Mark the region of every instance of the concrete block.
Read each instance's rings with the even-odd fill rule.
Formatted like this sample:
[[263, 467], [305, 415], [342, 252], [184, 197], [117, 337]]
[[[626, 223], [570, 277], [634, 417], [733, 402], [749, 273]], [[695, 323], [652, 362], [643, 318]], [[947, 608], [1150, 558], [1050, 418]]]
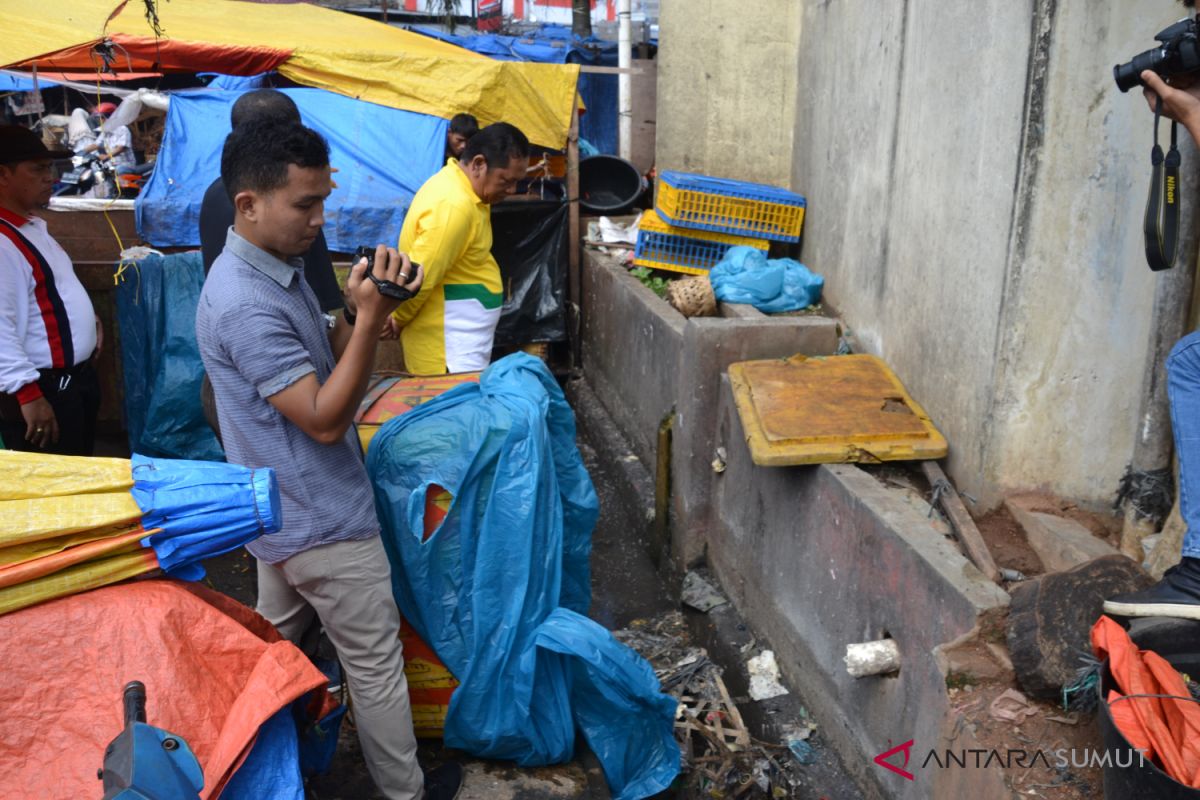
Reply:
[[1063, 572], [1098, 558], [1120, 554], [1117, 550], [1095, 536], [1079, 522], [1052, 514], [1036, 511], [1038, 500], [1026, 497], [1011, 497], [1005, 499], [1005, 506], [1024, 531], [1028, 542], [1038, 555], [1047, 572]]

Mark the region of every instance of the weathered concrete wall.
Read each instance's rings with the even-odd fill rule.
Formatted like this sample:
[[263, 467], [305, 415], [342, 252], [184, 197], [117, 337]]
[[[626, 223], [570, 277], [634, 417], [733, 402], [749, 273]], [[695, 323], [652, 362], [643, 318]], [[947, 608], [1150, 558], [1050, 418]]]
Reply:
[[[1131, 453], [1150, 328], [1154, 278], [1144, 264], [1140, 225], [1147, 183], [1151, 117], [1137, 93], [1119, 94], [1111, 78], [1111, 65], [1151, 46], [1154, 33], [1184, 13], [1170, 0], [1124, 0], [1103, 4], [1080, 0], [990, 0], [966, 5], [920, 0], [880, 4], [805, 2], [749, 4], [732, 20], [705, 3], [664, 2], [659, 71], [659, 166], [774, 183], [772, 172], [788, 162], [772, 145], [790, 141], [791, 188], [808, 196], [802, 260], [827, 278], [826, 292], [865, 350], [885, 357], [951, 441], [950, 475], [989, 506], [1006, 490], [1036, 486], [1096, 504], [1110, 500]], [[797, 57], [792, 133], [775, 129], [774, 117], [789, 106], [776, 92], [786, 35]]]
[[[741, 613], [771, 642], [785, 678], [806, 698], [827, 736], [862, 783], [877, 785], [879, 796], [894, 798], [997, 798], [1013, 796], [1004, 787], [1001, 770], [919, 770], [920, 762], [908, 766], [917, 778], [911, 782], [871, 764], [871, 757], [912, 738], [915, 754], [931, 748], [978, 748], [969, 729], [954, 730], [941, 651], [958, 640], [974, 635], [1008, 605], [1008, 595], [982, 575], [923, 514], [854, 465], [781, 468], [758, 468], [749, 456], [727, 378], [722, 380], [717, 440], [729, 452], [725, 472], [711, 475], [714, 524], [708, 547], [708, 561]], [[847, 674], [843, 660], [846, 644], [887, 637], [897, 641], [903, 664], [895, 675], [855, 679]]]
[[684, 170], [787, 186], [790, 178], [796, 100], [795, 83], [800, 4], [793, 0], [755, 0], [732, 7], [722, 0], [663, 0], [660, 11], [660, 47], [658, 55], [658, 117], [656, 159], [658, 170]]
[[722, 305], [723, 318], [685, 318], [644, 286], [612, 259], [587, 251], [583, 271], [583, 360], [586, 377], [611, 418], [629, 441], [632, 452], [652, 474], [656, 468], [659, 426], [669, 418], [673, 425], [670, 450], [671, 554], [681, 567], [703, 559], [710, 517], [709, 496], [716, 424], [719, 381], [730, 363], [751, 359], [780, 358], [797, 354], [825, 356], [837, 351], [836, 321], [821, 317], [767, 317], [751, 307]]

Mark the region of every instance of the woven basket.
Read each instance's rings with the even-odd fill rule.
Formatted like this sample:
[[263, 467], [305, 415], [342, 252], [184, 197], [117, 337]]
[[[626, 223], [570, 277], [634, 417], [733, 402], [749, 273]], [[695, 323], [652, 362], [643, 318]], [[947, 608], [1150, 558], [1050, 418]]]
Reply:
[[666, 299], [668, 303], [686, 317], [701, 316], [715, 316], [717, 312], [717, 302], [709, 278], [705, 276], [697, 276], [669, 282], [666, 292]]

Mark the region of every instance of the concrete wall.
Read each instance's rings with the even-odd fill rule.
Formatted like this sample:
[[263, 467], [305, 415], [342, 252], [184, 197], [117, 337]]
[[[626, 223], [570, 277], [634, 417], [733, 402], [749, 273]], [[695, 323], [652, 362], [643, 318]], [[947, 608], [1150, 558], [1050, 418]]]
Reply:
[[587, 250], [583, 266], [583, 365], [588, 382], [634, 454], [652, 475], [657, 465], [659, 426], [668, 419], [673, 423], [670, 450], [670, 553], [680, 567], [702, 560], [710, 521], [710, 481], [714, 456], [719, 381], [729, 364], [743, 360], [832, 354], [837, 348], [836, 322], [824, 317], [767, 317], [750, 307], [721, 305], [724, 317], [685, 318], [610, 258]]
[[[854, 465], [780, 468], [757, 467], [749, 456], [727, 378], [720, 383], [717, 441], [728, 450], [724, 473], [709, 473], [714, 519], [708, 545], [708, 562], [741, 613], [771, 642], [786, 680], [799, 690], [848, 767], [865, 786], [877, 785], [877, 796], [896, 798], [1009, 798], [1000, 770], [919, 770], [920, 760], [908, 768], [918, 776], [912, 783], [871, 764], [873, 755], [912, 738], [917, 749], [979, 747], [966, 725], [956, 731], [945, 684], [948, 668], [941, 654], [993, 622], [1008, 604], [1008, 596], [972, 566], [924, 514]], [[846, 644], [887, 637], [896, 640], [903, 664], [896, 675], [855, 679], [847, 674], [843, 660]]]
[[794, 0], [758, 0], [732, 5], [724, 0], [662, 0], [660, 14], [657, 162], [658, 170], [684, 170], [787, 186], [790, 180], [796, 100], [795, 83], [800, 4]]
[[[865, 350], [885, 357], [951, 441], [950, 473], [960, 486], [992, 505], [1004, 490], [1038, 486], [1093, 504], [1110, 500], [1131, 453], [1150, 330], [1153, 278], [1143, 261], [1140, 225], [1147, 183], [1150, 118], [1141, 99], [1115, 90], [1110, 67], [1149, 47], [1155, 32], [1184, 13], [1178, 4], [1162, 0], [1019, 0], [958, 4], [917, 0], [894, 3], [763, 2], [730, 21], [707, 3], [664, 2], [659, 71], [659, 165], [772, 183], [773, 170], [790, 167], [790, 186], [809, 198], [802, 259], [827, 278], [826, 292]], [[791, 135], [773, 130], [772, 120], [793, 103]], [[783, 38], [788, 36], [797, 62], [793, 81], [778, 76], [788, 65]], [[790, 157], [770, 147], [770, 141], [789, 142]]]

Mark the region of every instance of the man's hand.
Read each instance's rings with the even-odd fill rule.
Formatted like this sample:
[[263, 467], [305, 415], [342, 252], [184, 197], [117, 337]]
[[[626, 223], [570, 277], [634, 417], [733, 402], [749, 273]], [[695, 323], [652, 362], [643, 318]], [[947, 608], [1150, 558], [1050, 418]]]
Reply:
[[59, 437], [59, 431], [56, 418], [53, 409], [44, 396], [21, 406], [21, 412], [27, 424], [25, 439], [35, 446], [43, 449], [52, 444], [57, 444]]
[[[372, 330], [381, 331], [386, 318], [400, 305], [400, 301], [382, 295], [373, 282], [366, 277], [367, 261], [364, 257], [352, 267], [347, 283], [348, 300], [354, 304], [352, 312], [363, 319]], [[404, 287], [414, 294], [419, 290], [423, 280], [423, 271], [419, 266], [414, 270], [407, 255], [399, 253], [393, 248], [379, 245], [376, 250], [374, 272], [375, 278], [389, 280]]]
[[95, 318], [96, 334], [96, 343], [94, 351], [91, 357], [92, 364], [98, 363], [103, 349], [104, 340], [103, 327], [101, 321], [97, 314]]
[[379, 336], [380, 341], [393, 341], [398, 339], [400, 334], [400, 327], [393, 316], [389, 315], [384, 324]]
[[1158, 98], [1163, 98], [1163, 115], [1185, 126], [1196, 141], [1200, 141], [1200, 83], [1187, 80], [1188, 76], [1175, 77], [1175, 85], [1169, 85], [1158, 74], [1151, 70], [1146, 70], [1139, 75], [1144, 85], [1143, 93], [1152, 112], [1156, 110]]

